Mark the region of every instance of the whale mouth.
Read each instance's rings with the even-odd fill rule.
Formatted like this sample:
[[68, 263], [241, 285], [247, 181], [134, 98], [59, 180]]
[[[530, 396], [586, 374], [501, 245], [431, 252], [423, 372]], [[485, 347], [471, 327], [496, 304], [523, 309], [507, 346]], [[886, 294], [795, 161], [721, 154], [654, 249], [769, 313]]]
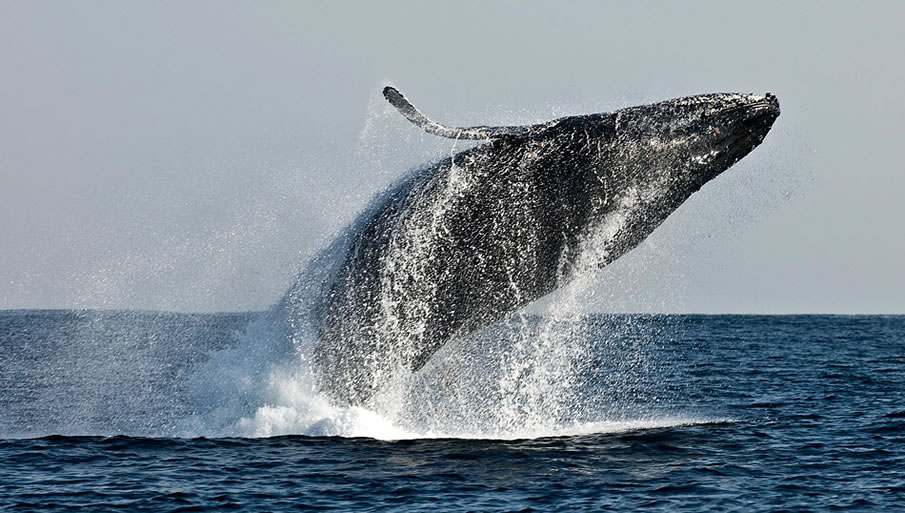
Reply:
[[745, 154], [759, 144], [771, 129], [773, 124], [780, 114], [778, 98], [770, 93], [766, 93], [763, 97], [759, 97], [753, 101], [746, 104], [723, 110], [719, 114], [724, 117], [726, 124], [731, 127], [726, 142], [730, 148], [734, 147], [740, 150]]
[[780, 115], [780, 108], [778, 98], [774, 95], [768, 92], [764, 96], [747, 103], [726, 108], [717, 112], [717, 116], [722, 116], [727, 118], [734, 117], [738, 117], [734, 121], [740, 121], [743, 123], [751, 121], [769, 119], [769, 124]]
[[750, 115], [760, 118], [769, 118], [769, 123], [772, 123], [781, 113], [778, 98], [770, 93], [766, 93], [764, 99], [748, 105], [748, 111]]
[[778, 113], [780, 108], [779, 102], [777, 97], [768, 91], [764, 96], [764, 99], [761, 101], [755, 102], [755, 106], [763, 105], [769, 107], [773, 109]]
[[747, 103], [727, 108], [720, 111], [716, 114], [721, 117], [724, 128], [719, 131], [720, 139], [713, 142], [715, 148], [719, 149], [703, 162], [713, 166], [714, 173], [705, 175], [705, 181], [711, 179], [743, 158], [760, 145], [771, 129], [775, 121], [780, 114], [779, 100], [773, 95], [768, 93], [761, 97], [756, 97]]

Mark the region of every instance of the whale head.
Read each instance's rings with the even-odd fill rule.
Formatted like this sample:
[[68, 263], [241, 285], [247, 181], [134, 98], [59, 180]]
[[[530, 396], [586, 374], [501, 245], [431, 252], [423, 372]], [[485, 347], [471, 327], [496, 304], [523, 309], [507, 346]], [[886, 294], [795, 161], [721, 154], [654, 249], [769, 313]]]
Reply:
[[[545, 211], [561, 225], [572, 228], [569, 247], [595, 247], [597, 266], [606, 265], [640, 243], [690, 196], [748, 154], [763, 141], [779, 114], [779, 102], [774, 95], [719, 93], [680, 98], [603, 113], [563, 118], [539, 126], [536, 135], [515, 137], [509, 144], [525, 147], [517, 161], [540, 186], [558, 191], [544, 196]], [[583, 244], [580, 240], [596, 240], [595, 233], [605, 234], [606, 243]]]
[[629, 163], [632, 170], [640, 174], [638, 180], [668, 183], [671, 190], [690, 194], [740, 160], [762, 142], [780, 113], [778, 99], [770, 93], [763, 95], [727, 93], [719, 93], [680, 98], [616, 111], [615, 134], [622, 155], [620, 161]]

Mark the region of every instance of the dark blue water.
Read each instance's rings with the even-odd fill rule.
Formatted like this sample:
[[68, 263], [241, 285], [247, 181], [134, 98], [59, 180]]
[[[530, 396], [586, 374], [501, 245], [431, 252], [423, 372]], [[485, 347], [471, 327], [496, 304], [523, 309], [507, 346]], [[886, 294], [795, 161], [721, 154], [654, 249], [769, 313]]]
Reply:
[[[265, 438], [194, 438], [185, 421], [229, 398], [207, 393], [200, 403], [192, 389], [210, 359], [236, 346], [253, 314], [208, 315], [76, 312], [0, 311], [0, 509], [14, 511], [92, 510], [175, 511], [329, 509], [364, 511], [569, 511], [573, 510], [756, 511], [905, 510], [905, 316], [602, 316], [589, 319], [582, 332], [592, 356], [581, 367], [574, 397], [575, 419], [615, 420], [599, 433], [584, 423], [580, 435], [508, 440], [419, 438], [400, 440], [319, 436], [281, 436]], [[643, 364], [625, 363], [636, 353]]]

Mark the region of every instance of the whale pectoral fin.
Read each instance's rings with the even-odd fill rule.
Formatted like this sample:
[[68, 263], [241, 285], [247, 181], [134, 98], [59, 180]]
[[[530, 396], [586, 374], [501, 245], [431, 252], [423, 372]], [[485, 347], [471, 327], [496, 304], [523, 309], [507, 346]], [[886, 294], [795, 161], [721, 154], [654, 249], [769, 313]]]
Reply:
[[397, 89], [388, 86], [383, 89], [384, 97], [408, 120], [428, 133], [446, 138], [476, 140], [524, 136], [545, 125], [508, 126], [492, 127], [485, 126], [467, 127], [449, 127], [431, 120], [418, 111]]

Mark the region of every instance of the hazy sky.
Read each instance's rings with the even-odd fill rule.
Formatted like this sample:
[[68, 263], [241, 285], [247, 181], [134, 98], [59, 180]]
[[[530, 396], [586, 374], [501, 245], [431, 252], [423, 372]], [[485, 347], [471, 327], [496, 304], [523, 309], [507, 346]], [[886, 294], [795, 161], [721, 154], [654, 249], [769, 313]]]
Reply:
[[588, 310], [701, 312], [905, 312], [905, 89], [903, 4], [876, 2], [378, 2], [50, 2], [0, 1], [0, 308], [135, 308], [205, 311], [263, 309], [280, 297], [301, 265], [364, 206], [369, 197], [411, 167], [453, 152], [452, 142], [425, 136], [384, 106], [378, 90], [391, 80], [429, 116], [451, 125], [531, 122], [706, 92], [773, 92], [780, 98], [783, 113], [761, 148], [698, 193], [639, 248], [582, 286]]

